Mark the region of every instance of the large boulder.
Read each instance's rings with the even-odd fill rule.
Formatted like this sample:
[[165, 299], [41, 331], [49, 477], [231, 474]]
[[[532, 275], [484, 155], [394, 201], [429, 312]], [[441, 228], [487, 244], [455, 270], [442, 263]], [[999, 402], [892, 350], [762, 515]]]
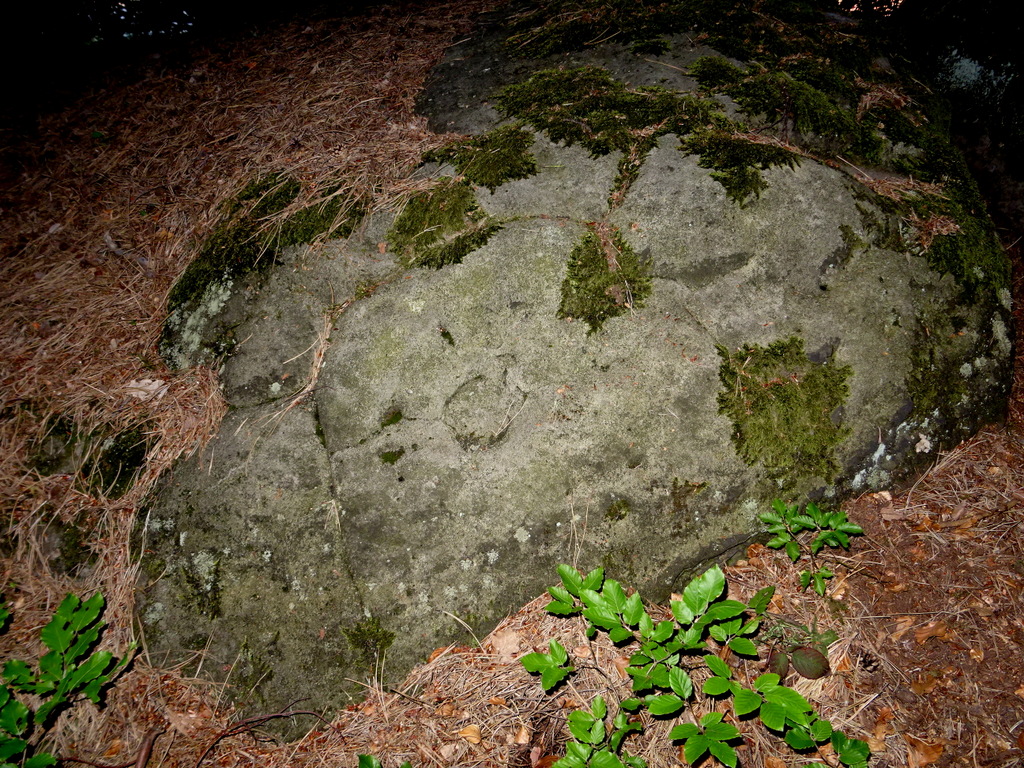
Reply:
[[[916, 186], [892, 171], [856, 177], [828, 159], [821, 134], [751, 133], [772, 115], [737, 124], [742, 91], [700, 92], [688, 72], [750, 72], [679, 35], [659, 56], [612, 46], [530, 60], [514, 59], [488, 37], [454, 48], [422, 102], [437, 128], [476, 136], [434, 155], [419, 171], [438, 183], [399, 212], [376, 214], [349, 237], [315, 251], [293, 247], [264, 281], [233, 293], [214, 283], [219, 321], [243, 340], [225, 361], [221, 378], [232, 410], [207, 450], [178, 466], [153, 500], [139, 529], [149, 581], [139, 604], [151, 653], [205, 650], [204, 669], [226, 677], [265, 712], [307, 696], [309, 708], [341, 705], [370, 674], [394, 680], [435, 647], [486, 629], [550, 583], [558, 562], [598, 565], [652, 597], [665, 596], [708, 560], [734, 552], [759, 532], [757, 517], [774, 498], [840, 500], [849, 494], [888, 486], [1003, 411], [1011, 356], [1005, 262], [984, 219], [932, 220], [929, 243], [893, 189], [924, 197], [939, 189]], [[917, 157], [920, 148], [889, 142], [886, 157]]]

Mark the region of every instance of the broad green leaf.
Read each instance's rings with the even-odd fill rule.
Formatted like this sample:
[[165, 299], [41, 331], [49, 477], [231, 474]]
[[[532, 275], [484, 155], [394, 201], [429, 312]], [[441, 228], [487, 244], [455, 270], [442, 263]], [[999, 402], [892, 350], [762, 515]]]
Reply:
[[569, 742], [566, 746], [566, 758], [570, 757], [578, 759], [585, 763], [589, 758], [593, 752], [593, 748], [587, 745], [575, 742]]
[[622, 611], [624, 622], [631, 626], [637, 626], [646, 615], [639, 592], [635, 592], [628, 598]]
[[626, 606], [627, 597], [619, 582], [614, 580], [609, 579], [605, 583], [604, 587], [601, 593], [607, 604], [615, 613], [623, 613]]
[[763, 692], [765, 700], [779, 705], [785, 708], [787, 716], [792, 718], [812, 710], [811, 706], [803, 696], [793, 689], [780, 685], [772, 689]]
[[684, 746], [684, 756], [687, 762], [692, 765], [703, 755], [708, 751], [708, 740], [701, 733], [687, 739]]
[[793, 540], [785, 543], [785, 550], [791, 561], [795, 563], [800, 558], [800, 551], [799, 544]]
[[808, 529], [815, 527], [816, 523], [812, 516], [805, 514], [793, 516], [790, 521], [791, 526], [795, 528], [798, 526]]
[[728, 678], [732, 677], [732, 671], [726, 662], [716, 655], [708, 654], [703, 657], [703, 660], [710, 670], [719, 677]]
[[773, 689], [779, 685], [781, 679], [779, 675], [772, 673], [766, 673], [756, 678], [754, 682], [754, 688], [762, 694]]
[[520, 660], [521, 664], [528, 672], [535, 673], [541, 672], [545, 668], [552, 665], [554, 663], [548, 655], [536, 652], [523, 656]]
[[714, 676], [705, 681], [702, 688], [703, 693], [712, 696], [716, 696], [730, 691], [730, 685], [728, 680], [722, 677]]
[[778, 514], [783, 517], [789, 516], [795, 512], [797, 508], [796, 506], [791, 507], [787, 507], [787, 505], [779, 499], [774, 499], [772, 502], [772, 509]]
[[700, 733], [700, 731], [697, 725], [692, 723], [686, 723], [675, 726], [670, 732], [669, 737], [670, 740], [677, 740], [688, 739]]
[[591, 768], [624, 768], [623, 764], [613, 752], [606, 750], [600, 750], [593, 755], [590, 760], [590, 764]]
[[547, 591], [556, 601], [574, 606], [574, 601], [571, 593], [563, 587], [555, 586], [550, 586]]
[[813, 722], [810, 727], [810, 735], [815, 742], [822, 742], [830, 739], [832, 732], [832, 727], [830, 722], [824, 719], [820, 719]]
[[594, 718], [603, 719], [607, 713], [607, 706], [603, 697], [599, 695], [594, 698], [591, 708]]
[[599, 566], [588, 573], [584, 578], [582, 584], [582, 589], [599, 590], [604, 581], [604, 569]]
[[638, 698], [630, 698], [623, 700], [620, 704], [620, 708], [632, 712], [638, 710], [643, 704], [642, 700]]
[[735, 768], [738, 762], [736, 750], [729, 745], [709, 738], [708, 743], [708, 749], [713, 756], [722, 763], [730, 768]]
[[683, 602], [697, 615], [704, 613], [710, 603], [718, 598], [723, 592], [725, 585], [725, 577], [720, 567], [715, 565], [704, 573], [691, 581], [683, 591]]
[[735, 653], [742, 655], [756, 657], [758, 654], [756, 646], [750, 639], [742, 637], [735, 637], [728, 641], [728, 647]]
[[775, 512], [767, 512], [759, 514], [759, 519], [766, 524], [781, 524], [783, 520], [782, 516]]
[[550, 691], [567, 677], [576, 668], [572, 667], [564, 667], [549, 666], [541, 671], [541, 684], [545, 691]]
[[686, 670], [680, 667], [672, 667], [669, 671], [670, 689], [684, 700], [689, 699], [693, 691], [693, 684], [691, 679]]
[[549, 641], [550, 656], [557, 664], [564, 664], [568, 659], [568, 653], [564, 647], [556, 640], [553, 639]]
[[622, 626], [620, 620], [617, 615], [605, 606], [596, 606], [582, 610], [582, 615], [596, 626], [607, 631]]
[[652, 638], [655, 631], [655, 626], [653, 621], [647, 612], [645, 610], [638, 621], [638, 628], [643, 638]]
[[761, 697], [755, 692], [745, 688], [741, 688], [738, 690], [734, 690], [734, 698], [733, 705], [736, 716], [742, 716], [757, 711], [760, 707], [762, 703]]
[[657, 716], [661, 716], [673, 714], [681, 710], [685, 702], [680, 697], [673, 693], [654, 696], [647, 697], [646, 702], [647, 707], [651, 714]]
[[0, 737], [0, 761], [4, 761], [5, 765], [8, 758], [21, 753], [27, 746], [27, 742], [20, 739], [4, 738]]
[[761, 621], [759, 617], [755, 617], [746, 622], [740, 629], [737, 634], [742, 635], [750, 635], [755, 634], [760, 626]]
[[778, 704], [766, 700], [761, 704], [759, 716], [764, 725], [770, 729], [776, 731], [781, 731], [785, 728], [786, 716], [785, 708]]
[[776, 535], [767, 542], [766, 547], [774, 549], [778, 549], [792, 541], [792, 537], [788, 533], [776, 531], [770, 531]]
[[660, 621], [657, 625], [650, 639], [655, 642], [663, 642], [669, 639], [675, 631], [675, 625], [670, 621]]
[[715, 621], [732, 618], [744, 612], [748, 608], [745, 604], [739, 601], [731, 600], [724, 600], [709, 607], [705, 614], [704, 619]]
[[683, 601], [673, 600], [670, 605], [674, 617], [682, 626], [688, 626], [694, 622], [695, 614]]
[[609, 639], [616, 644], [621, 643], [634, 638], [633, 632], [627, 628], [622, 626], [617, 626], [608, 630]]
[[863, 534], [863, 528], [857, 524], [846, 522], [836, 527], [839, 530], [848, 534], [859, 535]]
[[580, 590], [580, 598], [588, 608], [597, 607], [608, 610], [607, 602], [601, 594], [592, 589], [584, 588]]
[[719, 741], [726, 741], [740, 737], [740, 732], [734, 725], [723, 722], [717, 723], [709, 724], [705, 729], [704, 733], [709, 739], [713, 739]]
[[806, 729], [798, 727], [794, 727], [787, 730], [784, 737], [785, 742], [794, 749], [800, 751], [814, 748], [815, 742]]
[[74, 611], [70, 623], [70, 629], [76, 633], [80, 633], [87, 627], [97, 621], [104, 605], [104, 599], [102, 593], [98, 592], [86, 601], [80, 603], [78, 610]]
[[358, 768], [382, 768], [382, 765], [378, 758], [372, 755], [359, 754], [358, 757]]
[[578, 597], [581, 589], [583, 588], [583, 578], [577, 570], [571, 566], [564, 564], [557, 566], [557, 571], [566, 590], [572, 595]]
[[760, 589], [749, 602], [749, 606], [756, 614], [761, 615], [766, 611], [775, 592], [775, 586], [770, 586]]
[[630, 756], [628, 755], [623, 757], [623, 762], [630, 768], [648, 768], [646, 763], [640, 756]]
[[545, 608], [546, 612], [558, 615], [572, 615], [579, 612], [580, 608], [574, 604], [569, 604], [558, 601], [551, 601]]
[[8, 660], [3, 667], [3, 676], [7, 682], [19, 690], [24, 690], [26, 686], [32, 684], [34, 676], [31, 670], [23, 660]]
[[[17, 736], [23, 733], [27, 727], [29, 711], [27, 707], [7, 693], [7, 697], [0, 711], [0, 729], [13, 736]], [[0, 688], [3, 692], [7, 692], [7, 688]]]

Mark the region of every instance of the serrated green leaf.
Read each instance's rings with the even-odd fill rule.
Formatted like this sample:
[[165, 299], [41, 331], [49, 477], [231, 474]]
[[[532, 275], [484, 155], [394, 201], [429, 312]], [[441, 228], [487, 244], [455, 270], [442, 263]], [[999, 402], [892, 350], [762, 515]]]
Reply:
[[700, 733], [700, 731], [697, 725], [692, 723], [685, 723], [673, 727], [669, 735], [670, 740], [677, 740], [688, 739]]
[[705, 728], [705, 735], [710, 739], [718, 741], [726, 741], [740, 737], [740, 732], [736, 727], [731, 724], [723, 722], [718, 723], [710, 724]]
[[738, 761], [737, 754], [734, 748], [729, 745], [719, 741], [709, 739], [708, 744], [708, 749], [713, 756], [719, 761], [730, 768], [735, 768]]
[[57, 761], [55, 757], [46, 753], [39, 753], [25, 761], [23, 768], [46, 768], [57, 764]]
[[791, 541], [791, 537], [778, 535], [766, 542], [766, 547], [773, 549], [779, 549]]
[[759, 617], [755, 617], [746, 622], [740, 629], [737, 634], [742, 635], [754, 635], [760, 627], [761, 621]]
[[837, 529], [845, 533], [853, 535], [863, 535], [863, 528], [855, 523], [845, 522], [838, 526]]
[[725, 678], [730, 678], [732, 675], [732, 671], [726, 662], [716, 655], [708, 654], [703, 657], [703, 660], [714, 675]]
[[645, 610], [638, 622], [638, 628], [643, 638], [650, 639], [655, 631], [655, 626], [653, 621], [647, 612]]
[[34, 684], [34, 675], [24, 660], [8, 660], [3, 667], [3, 676], [7, 682], [19, 690], [25, 690], [26, 686]]
[[694, 612], [681, 601], [674, 600], [669, 603], [674, 617], [681, 625], [688, 626], [693, 623], [695, 616]]
[[633, 697], [623, 700], [620, 704], [620, 708], [630, 712], [638, 710], [643, 704], [642, 700], [638, 698]]
[[806, 589], [810, 584], [813, 576], [811, 572], [806, 570], [800, 572], [800, 579], [801, 589]]
[[770, 673], [766, 673], [756, 678], [754, 682], [754, 688], [762, 694], [775, 688], [778, 687], [781, 678], [778, 674]]
[[573, 615], [579, 612], [580, 608], [574, 604], [569, 604], [558, 601], [552, 601], [545, 606], [545, 610], [549, 613], [556, 615], [561, 615], [566, 616]]
[[775, 592], [775, 586], [769, 586], [763, 588], [757, 592], [749, 602], [749, 606], [757, 615], [761, 615], [766, 611]]
[[607, 631], [623, 626], [617, 615], [603, 606], [596, 606], [582, 610], [582, 615], [589, 621], [596, 626]]
[[549, 691], [555, 687], [567, 677], [570, 672], [575, 671], [575, 667], [563, 667], [549, 666], [541, 670], [541, 684], [545, 691]]
[[650, 638], [652, 641], [661, 643], [669, 639], [675, 631], [675, 625], [670, 621], [660, 621], [656, 626], [654, 631]]
[[565, 564], [561, 564], [557, 567], [557, 571], [566, 590], [573, 596], [578, 597], [581, 589], [583, 588], [583, 578], [577, 570], [571, 566]]
[[606, 601], [602, 595], [594, 590], [586, 588], [580, 589], [580, 598], [587, 607], [590, 608], [598, 607], [607, 610], [607, 605]]
[[808, 732], [802, 728], [798, 728], [794, 727], [787, 730], [783, 738], [789, 746], [796, 750], [805, 750], [814, 748], [815, 742], [811, 738]]
[[659, 716], [670, 715], [675, 713], [682, 709], [684, 703], [683, 699], [673, 693], [665, 694], [647, 697], [645, 702], [648, 709], [652, 715]]
[[686, 670], [680, 667], [672, 667], [669, 671], [669, 681], [671, 690], [684, 700], [688, 700], [692, 694], [693, 690], [693, 684], [691, 679]]
[[761, 521], [767, 524], [781, 524], [783, 520], [782, 516], [775, 512], [765, 512], [767, 513], [762, 513], [758, 516]]
[[785, 550], [787, 555], [794, 563], [800, 558], [800, 548], [798, 543], [792, 540], [785, 543]]
[[634, 638], [633, 632], [623, 626], [619, 626], [608, 630], [608, 634], [609, 638], [613, 643], [618, 644], [630, 640]]
[[809, 730], [812, 738], [815, 742], [822, 742], [830, 739], [833, 730], [830, 721], [823, 719], [819, 719], [812, 723]]
[[599, 695], [594, 698], [591, 709], [594, 718], [601, 719], [603, 720], [607, 713], [607, 706], [603, 697]]
[[528, 672], [535, 673], [541, 672], [546, 667], [550, 666], [555, 663], [548, 655], [537, 652], [533, 652], [524, 656], [520, 659], [520, 663]]
[[812, 710], [811, 706], [803, 696], [793, 689], [781, 685], [763, 692], [765, 701], [784, 707], [787, 716], [795, 720], [800, 716]]
[[550, 656], [553, 661], [558, 664], [564, 664], [568, 659], [568, 653], [564, 647], [557, 640], [553, 639], [549, 641], [549, 646]]
[[742, 637], [733, 637], [728, 643], [728, 647], [735, 653], [747, 656], [756, 657], [758, 654], [756, 646], [750, 639]]
[[639, 624], [643, 617], [647, 616], [649, 622], [650, 618], [645, 612], [639, 592], [634, 592], [627, 600], [622, 612], [623, 619], [625, 623], [631, 626], [635, 626]]
[[[13, 736], [21, 735], [27, 727], [29, 711], [26, 706], [8, 694], [8, 697], [0, 711], [0, 729]], [[4, 687], [2, 690], [7, 691]]]
[[382, 765], [378, 758], [372, 755], [359, 754], [358, 757], [358, 768], [382, 768]]
[[761, 704], [759, 715], [761, 720], [765, 726], [774, 731], [781, 731], [784, 729], [786, 720], [785, 709], [780, 705], [766, 700]]
[[624, 768], [623, 764], [615, 754], [607, 750], [600, 750], [593, 755], [590, 760], [590, 764], [591, 768]]
[[815, 527], [816, 523], [812, 516], [805, 514], [801, 514], [792, 517], [790, 520], [791, 527], [798, 529], [809, 529]]
[[571, 605], [575, 605], [573, 597], [569, 591], [563, 587], [555, 586], [550, 586], [547, 591], [556, 601]]
[[703, 693], [707, 695], [714, 696], [720, 695], [730, 691], [730, 682], [724, 677], [714, 676], [707, 679], [704, 683], [702, 689]]
[[757, 711], [760, 707], [762, 703], [761, 697], [755, 692], [745, 688], [741, 688], [738, 690], [734, 690], [734, 698], [733, 705], [736, 716], [742, 716]]
[[604, 582], [604, 569], [601, 567], [597, 567], [591, 571], [583, 578], [582, 589], [599, 590]]
[[24, 751], [27, 746], [27, 742], [20, 739], [16, 739], [0, 738], [0, 761], [4, 761], [5, 765], [7, 760], [11, 757]]
[[602, 596], [611, 610], [618, 614], [625, 611], [627, 597], [619, 582], [611, 579], [605, 582], [604, 587], [601, 593]]
[[710, 603], [717, 599], [723, 592], [725, 585], [725, 577], [720, 567], [715, 565], [704, 573], [691, 581], [685, 588], [683, 594], [684, 603], [697, 615], [704, 613]]
[[704, 619], [711, 621], [718, 621], [735, 617], [743, 613], [748, 608], [745, 604], [739, 601], [733, 600], [723, 600], [710, 606], [704, 615]]
[[631, 768], [647, 768], [647, 764], [641, 757], [628, 755], [622, 758], [624, 763]]
[[684, 745], [684, 756], [687, 762], [692, 765], [702, 756], [708, 751], [708, 739], [701, 734], [698, 734], [687, 739]]

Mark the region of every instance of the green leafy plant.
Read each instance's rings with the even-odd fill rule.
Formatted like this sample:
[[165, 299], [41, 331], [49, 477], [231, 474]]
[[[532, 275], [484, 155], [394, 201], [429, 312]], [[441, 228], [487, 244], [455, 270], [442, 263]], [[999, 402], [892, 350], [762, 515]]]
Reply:
[[772, 504], [773, 511], [759, 515], [760, 519], [768, 525], [768, 532], [774, 536], [766, 545], [775, 549], [784, 548], [791, 561], [795, 563], [806, 555], [811, 563], [811, 569], [800, 571], [801, 588], [805, 589], [813, 585], [814, 591], [823, 596], [826, 589], [826, 581], [835, 575], [831, 570], [817, 562], [816, 555], [826, 546], [848, 549], [851, 535], [859, 535], [863, 533], [862, 527], [849, 521], [843, 511], [830, 512], [821, 509], [813, 502], [809, 502], [802, 511], [798, 505], [788, 505], [776, 498]]
[[[829, 741], [842, 764], [852, 768], [865, 767], [871, 754], [865, 742], [847, 737], [817, 715], [810, 703], [796, 691], [781, 684], [781, 675], [769, 671], [746, 684], [725, 659], [730, 653], [743, 657], [758, 657], [756, 640], [775, 587], [764, 587], [747, 603], [727, 598], [725, 575], [717, 565], [686, 585], [681, 598], [670, 603], [672, 619], [654, 620], [643, 604], [639, 593], [627, 594], [619, 582], [606, 578], [601, 567], [584, 576], [567, 564], [558, 567], [561, 584], [548, 589], [552, 599], [546, 610], [561, 616], [581, 614], [588, 622], [588, 637], [604, 631], [615, 644], [635, 646], [626, 671], [631, 678], [634, 697], [624, 700], [612, 721], [611, 736], [606, 732], [606, 702], [596, 699], [590, 711], [581, 710], [570, 715], [570, 731], [574, 740], [567, 745], [566, 756], [555, 764], [556, 768], [644, 766], [640, 757], [620, 756], [625, 735], [642, 729], [624, 714], [645, 708], [652, 716], [690, 718], [671, 730], [671, 739], [683, 742], [683, 754], [691, 764], [708, 754], [730, 768], [738, 766], [738, 754], [732, 742], [742, 737], [736, 724], [743, 717], [758, 717], [766, 728], [779, 734], [794, 749], [808, 752]], [[527, 670], [541, 674], [541, 685], [549, 692], [568, 676], [569, 658], [563, 647], [552, 641], [550, 654], [529, 654], [522, 659]], [[711, 673], [699, 690], [704, 697], [731, 699], [732, 716], [729, 723], [723, 710], [697, 716], [692, 705], [697, 694], [690, 672], [702, 664]]]
[[[21, 660], [9, 660], [4, 664], [2, 675], [5, 684], [0, 686], [0, 768], [14, 768], [16, 762], [25, 768], [39, 768], [56, 764], [56, 759], [48, 753], [38, 752], [28, 757], [32, 728], [46, 729], [61, 708], [72, 704], [81, 696], [99, 704], [102, 689], [121, 673], [131, 658], [134, 644], [123, 658], [117, 659], [108, 651], [90, 652], [98, 641], [100, 632], [105, 623], [100, 618], [104, 604], [103, 595], [98, 593], [84, 602], [71, 593], [63, 600], [50, 621], [40, 632], [41, 641], [50, 650], [38, 660], [38, 670]], [[15, 692], [32, 694], [43, 699], [34, 712], [15, 697]], [[5, 605], [0, 602], [0, 628], [4, 627], [10, 614]]]

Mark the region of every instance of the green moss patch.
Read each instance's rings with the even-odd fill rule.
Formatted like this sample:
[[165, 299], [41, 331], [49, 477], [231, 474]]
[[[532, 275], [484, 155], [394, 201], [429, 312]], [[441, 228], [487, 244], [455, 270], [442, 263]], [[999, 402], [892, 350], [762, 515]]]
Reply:
[[835, 416], [849, 394], [847, 381], [853, 370], [848, 366], [835, 364], [830, 360], [823, 364], [814, 363], [806, 357], [802, 338], [793, 337], [765, 346], [747, 345], [734, 352], [718, 346], [722, 362], [718, 373], [724, 390], [718, 396], [719, 411], [733, 422], [732, 438], [738, 453], [747, 464], [761, 463], [771, 476], [790, 486], [797, 477], [820, 477], [830, 482], [839, 470], [835, 457], [835, 449], [848, 433]]
[[651, 290], [651, 281], [648, 269], [616, 230], [605, 232], [591, 231], [584, 235], [571, 252], [562, 286], [558, 317], [585, 320], [590, 327], [588, 334], [597, 332], [607, 320], [642, 305]]
[[395, 633], [385, 629], [376, 617], [369, 617], [348, 628], [343, 628], [342, 631], [351, 647], [359, 654], [364, 664], [373, 670], [382, 659], [385, 653], [392, 644], [395, 638]]
[[699, 166], [712, 169], [711, 176], [723, 186], [728, 197], [743, 208], [751, 199], [757, 199], [768, 186], [760, 172], [774, 166], [796, 167], [800, 157], [784, 147], [752, 141], [724, 130], [702, 130], [684, 139], [680, 147], [685, 153], [700, 155]]
[[451, 264], [460, 263], [466, 255], [484, 245], [501, 227], [500, 223], [486, 217], [477, 205], [472, 189], [466, 181], [444, 177], [437, 186], [412, 198], [395, 221], [387, 236], [392, 250], [408, 265], [430, 267], [438, 269]]
[[537, 172], [536, 161], [529, 150], [533, 142], [533, 136], [519, 125], [507, 125], [495, 129], [485, 134], [462, 140], [426, 154], [424, 160], [450, 163], [472, 184], [485, 187], [493, 193], [496, 188], [507, 181], [528, 178]]

